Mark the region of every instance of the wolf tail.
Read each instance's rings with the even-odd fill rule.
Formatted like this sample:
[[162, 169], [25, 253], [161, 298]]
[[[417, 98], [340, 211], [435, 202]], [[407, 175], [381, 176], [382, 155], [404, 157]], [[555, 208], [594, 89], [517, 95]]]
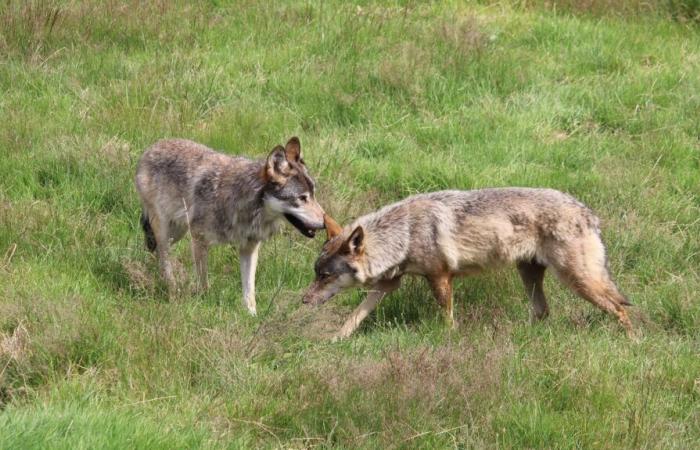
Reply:
[[154, 233], [147, 215], [145, 210], [143, 210], [141, 216], [141, 225], [145, 235], [145, 244], [147, 249], [151, 252], [155, 252], [157, 244]]
[[630, 302], [630, 301], [627, 296], [622, 293], [617, 289], [616, 288], [617, 300], [621, 305], [626, 306], [634, 306], [634, 304]]

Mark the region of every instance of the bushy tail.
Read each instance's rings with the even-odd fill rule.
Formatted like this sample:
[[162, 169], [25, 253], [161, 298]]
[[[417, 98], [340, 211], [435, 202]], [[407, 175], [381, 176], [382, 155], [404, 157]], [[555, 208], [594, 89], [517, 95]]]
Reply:
[[612, 282], [615, 287], [614, 291], [615, 295], [615, 299], [620, 305], [627, 306], [634, 306], [625, 295], [620, 292], [618, 288], [614, 285], [614, 281], [613, 283], [611, 279], [611, 284]]
[[142, 211], [141, 218], [141, 225], [145, 235], [145, 244], [147, 249], [151, 252], [155, 252], [157, 243], [155, 237], [154, 233], [148, 218], [145, 211]]

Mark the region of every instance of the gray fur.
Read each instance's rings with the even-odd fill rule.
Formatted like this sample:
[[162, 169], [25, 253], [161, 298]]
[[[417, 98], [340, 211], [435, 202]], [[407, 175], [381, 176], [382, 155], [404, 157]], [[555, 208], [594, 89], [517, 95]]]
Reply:
[[298, 139], [292, 137], [285, 148], [278, 146], [264, 160], [255, 160], [218, 153], [201, 144], [181, 139], [160, 140], [146, 150], [138, 165], [135, 181], [143, 206], [142, 224], [147, 235], [147, 245], [155, 247], [159, 257], [162, 274], [172, 292], [176, 287], [168, 257], [169, 247], [190, 231], [193, 239], [193, 251], [201, 288], [207, 288], [206, 271], [207, 250], [210, 245], [232, 243], [241, 249], [241, 266], [244, 277], [244, 300], [251, 313], [255, 313], [254, 286], [255, 263], [259, 244], [277, 232], [285, 215], [305, 235], [312, 237], [315, 230], [323, 228], [323, 210], [314, 198], [314, 184], [304, 164]]
[[[503, 188], [468, 191], [445, 191], [416, 195], [359, 218], [326, 243], [316, 263], [316, 280], [305, 296], [304, 302], [315, 304], [324, 302], [341, 290], [350, 286], [363, 285], [378, 293], [367, 299], [375, 305], [381, 297], [396, 288], [402, 275], [413, 274], [427, 277], [437, 299], [445, 308], [450, 321], [452, 316], [452, 277], [473, 274], [509, 263], [517, 264], [532, 304], [534, 318], [543, 318], [549, 313], [540, 281], [546, 267], [550, 267], [564, 283], [595, 305], [616, 315], [624, 326], [631, 332], [631, 325], [622, 306], [628, 303], [613, 283], [606, 266], [605, 249], [600, 237], [599, 220], [587, 207], [569, 195], [552, 189]], [[340, 333], [346, 336], [356, 327], [357, 310]], [[357, 231], [362, 231], [362, 239], [356, 240]]]

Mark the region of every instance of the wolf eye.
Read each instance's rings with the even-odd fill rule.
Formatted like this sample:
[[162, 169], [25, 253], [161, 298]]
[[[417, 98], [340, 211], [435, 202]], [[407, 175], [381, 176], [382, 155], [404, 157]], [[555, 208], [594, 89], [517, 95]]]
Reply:
[[319, 279], [325, 279], [329, 277], [330, 275], [330, 273], [328, 272], [323, 272], [319, 273]]
[[303, 194], [298, 197], [298, 198], [302, 203], [306, 203], [308, 201], [309, 197], [307, 194]]

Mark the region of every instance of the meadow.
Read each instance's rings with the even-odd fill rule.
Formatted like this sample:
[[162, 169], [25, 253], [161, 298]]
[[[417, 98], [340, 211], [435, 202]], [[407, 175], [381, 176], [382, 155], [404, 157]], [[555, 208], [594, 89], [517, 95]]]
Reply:
[[[270, 2], [236, 1], [183, 2], [10, 0], [0, 4], [0, 448], [565, 448], [697, 448], [700, 444], [700, 86], [700, 6], [692, 1], [342, 2]], [[262, 247], [258, 272], [258, 317], [250, 317], [242, 305], [236, 251], [218, 246], [210, 253], [210, 291], [196, 296], [189, 244], [181, 241], [174, 253], [184, 295], [169, 302], [154, 259], [144, 248], [133, 176], [137, 160], [146, 147], [162, 137], [187, 137], [225, 152], [261, 158], [292, 135], [300, 136], [305, 159], [317, 182], [319, 202], [342, 223], [410, 194], [437, 189], [506, 186], [550, 187], [569, 192], [592, 207], [601, 218], [612, 274], [634, 304], [630, 313], [641, 337], [630, 341], [616, 322], [546, 277], [551, 313], [545, 323], [530, 324], [527, 300], [515, 269], [459, 281], [455, 296], [456, 331], [445, 328], [426, 284], [415, 278], [387, 299], [352, 338], [335, 344], [328, 339], [363, 296], [351, 291], [316, 309], [300, 304], [324, 236], [309, 241], [290, 226]]]

